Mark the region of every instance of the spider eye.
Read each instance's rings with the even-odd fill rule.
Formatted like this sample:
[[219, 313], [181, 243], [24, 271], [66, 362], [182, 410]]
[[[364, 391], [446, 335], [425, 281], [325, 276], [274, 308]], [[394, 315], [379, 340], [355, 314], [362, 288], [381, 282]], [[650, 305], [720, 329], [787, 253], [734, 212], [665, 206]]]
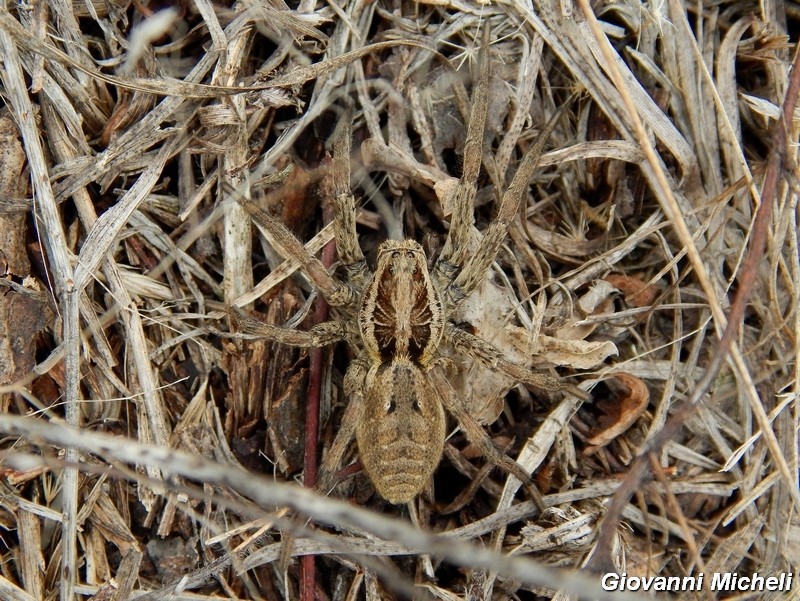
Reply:
[[413, 259], [414, 257], [414, 252], [409, 250], [406, 254], [409, 259]]
[[387, 415], [394, 413], [396, 409], [396, 404], [394, 400], [390, 399], [387, 404], [386, 407], [386, 411]]
[[398, 259], [400, 256], [400, 252], [398, 251], [393, 251], [392, 254], [392, 258], [394, 259]]

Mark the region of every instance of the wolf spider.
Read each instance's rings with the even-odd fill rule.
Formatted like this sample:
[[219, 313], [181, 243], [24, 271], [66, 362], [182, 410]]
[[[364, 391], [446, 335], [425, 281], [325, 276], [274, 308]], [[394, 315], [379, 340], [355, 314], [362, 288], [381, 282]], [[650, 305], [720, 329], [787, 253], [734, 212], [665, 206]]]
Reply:
[[361, 461], [377, 492], [394, 505], [411, 501], [425, 486], [442, 457], [446, 431], [445, 408], [456, 418], [466, 434], [487, 459], [519, 478], [539, 503], [541, 499], [525, 470], [499, 450], [455, 395], [447, 380], [454, 364], [439, 353], [443, 343], [516, 380], [539, 389], [566, 390], [584, 396], [580, 390], [503, 358], [503, 353], [488, 342], [459, 327], [451, 318], [461, 302], [478, 288], [499, 251], [526, 191], [546, 139], [554, 125], [555, 117], [532, 148], [527, 152], [499, 205], [497, 216], [487, 229], [474, 254], [467, 256], [469, 240], [474, 221], [473, 206], [481, 161], [488, 102], [488, 61], [483, 50], [480, 80], [474, 90], [464, 154], [463, 173], [455, 192], [450, 229], [439, 257], [430, 272], [422, 247], [415, 240], [388, 240], [380, 245], [374, 274], [370, 272], [358, 242], [355, 223], [356, 209], [349, 182], [350, 128], [335, 140], [333, 166], [335, 175], [334, 232], [339, 255], [347, 276], [345, 283], [331, 275], [280, 222], [248, 201], [238, 201], [271, 235], [277, 251], [285, 257], [298, 260], [303, 270], [339, 317], [303, 331], [266, 324], [234, 309], [230, 313], [241, 330], [292, 346], [319, 347], [345, 340], [359, 353], [344, 376], [344, 389], [349, 401], [338, 435], [322, 463], [319, 488], [326, 491], [355, 433]]

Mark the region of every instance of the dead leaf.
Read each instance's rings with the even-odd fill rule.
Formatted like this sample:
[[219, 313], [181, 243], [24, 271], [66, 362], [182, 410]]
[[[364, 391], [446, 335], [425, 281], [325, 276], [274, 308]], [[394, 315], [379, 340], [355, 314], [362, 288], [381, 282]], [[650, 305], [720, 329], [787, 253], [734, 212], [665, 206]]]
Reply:
[[[509, 292], [487, 279], [479, 287], [460, 307], [458, 313], [458, 320], [467, 322], [473, 326], [475, 334], [491, 343], [505, 354], [507, 358], [523, 365], [531, 365], [530, 355], [519, 350], [519, 346], [515, 343], [513, 330], [518, 329], [530, 334], [522, 328], [508, 325], [506, 317], [515, 305], [513, 297]], [[516, 384], [514, 380], [498, 371], [491, 370], [474, 360], [459, 354], [453, 358], [459, 368], [457, 377], [453, 381], [454, 389], [460, 392], [469, 412], [482, 424], [492, 424], [502, 411], [505, 394]]]
[[[612, 312], [613, 301], [619, 292], [611, 284], [603, 280], [595, 280], [586, 292], [578, 299], [577, 303], [581, 316], [590, 316]], [[555, 338], [566, 341], [573, 340], [584, 340], [595, 331], [600, 323], [584, 323], [581, 317], [580, 321], [576, 319], [558, 328], [553, 334]], [[615, 346], [612, 354], [617, 354]]]
[[598, 426], [587, 439], [587, 443], [592, 445], [585, 450], [586, 455], [592, 454], [609, 443], [629, 429], [639, 418], [648, 406], [649, 400], [649, 390], [644, 381], [628, 373], [621, 372], [616, 374], [607, 382], [616, 394], [616, 398], [607, 398], [599, 401], [596, 405], [604, 414], [597, 421]]
[[303, 369], [289, 378], [281, 395], [273, 400], [267, 419], [268, 424], [267, 433], [279, 469], [285, 474], [292, 474], [302, 469], [305, 444], [305, 407], [307, 392], [307, 370]]
[[540, 334], [538, 341], [537, 358], [552, 364], [562, 366], [568, 366], [578, 369], [590, 369], [596, 367], [605, 361], [609, 357], [618, 355], [618, 350], [613, 342], [607, 341], [567, 340]]
[[578, 240], [573, 237], [560, 234], [539, 226], [532, 222], [527, 222], [525, 227], [531, 243], [546, 253], [560, 257], [589, 257], [607, 244], [605, 237], [600, 237], [590, 240]]
[[[0, 199], [21, 199], [26, 197], [27, 178], [22, 177], [26, 160], [16, 124], [8, 117], [3, 115], [0, 119]], [[27, 277], [30, 273], [30, 266], [26, 251], [27, 215], [23, 212], [7, 213], [0, 213], [0, 257], [7, 263], [6, 272], [19, 277]]]
[[185, 541], [179, 537], [173, 537], [163, 540], [156, 538], [151, 539], [146, 545], [147, 551], [157, 571], [159, 580], [163, 583], [176, 581], [198, 565], [199, 559], [195, 538]]
[[[557, 330], [567, 339], [541, 334], [534, 338], [528, 329], [510, 324], [508, 317], [516, 308], [516, 301], [512, 294], [488, 279], [460, 306], [456, 319], [471, 324], [476, 335], [486, 340], [502, 351], [509, 360], [533, 368], [537, 363], [584, 369], [590, 369], [598, 366], [611, 356], [619, 354], [616, 347], [612, 341], [587, 341], [579, 338], [589, 335], [597, 326], [581, 328], [571, 324]], [[474, 360], [459, 355], [454, 358], [460, 371], [454, 382], [455, 390], [460, 391], [468, 409], [481, 424], [494, 423], [502, 410], [505, 395], [517, 382], [504, 374], [486, 368]], [[600, 279], [584, 297], [587, 311], [607, 311], [616, 290]]]
[[36, 345], [39, 335], [52, 321], [53, 316], [46, 295], [40, 292], [18, 286], [9, 291], [0, 286], [0, 384], [7, 384], [21, 379], [31, 372], [35, 364]]
[[660, 291], [658, 287], [653, 284], [649, 284], [638, 277], [621, 274], [609, 274], [604, 279], [624, 294], [626, 302], [630, 305], [636, 307], [650, 307]]

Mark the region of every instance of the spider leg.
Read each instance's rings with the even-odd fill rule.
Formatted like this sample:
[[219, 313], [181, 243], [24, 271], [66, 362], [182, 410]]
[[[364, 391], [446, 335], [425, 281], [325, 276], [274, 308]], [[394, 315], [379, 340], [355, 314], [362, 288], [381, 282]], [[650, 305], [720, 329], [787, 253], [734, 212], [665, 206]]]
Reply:
[[473, 93], [472, 106], [464, 149], [464, 158], [462, 175], [453, 196], [450, 228], [441, 253], [434, 267], [434, 277], [444, 286], [451, 282], [454, 275], [464, 263], [468, 250], [470, 236], [474, 222], [474, 202], [481, 163], [485, 125], [488, 109], [489, 68], [488, 51], [488, 40], [485, 34], [480, 54], [480, 76]]
[[348, 401], [347, 406], [334, 441], [323, 459], [318, 476], [317, 490], [325, 495], [329, 492], [333, 484], [333, 479], [350, 444], [354, 438], [357, 424], [361, 418], [364, 406], [363, 399], [367, 368], [363, 359], [355, 359], [348, 368], [344, 378], [344, 391]]
[[350, 280], [358, 290], [368, 278], [369, 273], [364, 256], [359, 244], [356, 229], [356, 210], [354, 198], [350, 191], [350, 153], [351, 141], [350, 114], [348, 110], [343, 116], [339, 134], [334, 143], [333, 175], [334, 201], [334, 230], [337, 248], [340, 258], [344, 265]]
[[557, 378], [536, 372], [527, 367], [508, 360], [501, 351], [490, 343], [459, 328], [449, 322], [445, 328], [445, 337], [451, 341], [455, 349], [461, 353], [477, 360], [488, 368], [500, 371], [517, 381], [545, 391], [566, 391], [583, 400], [590, 400], [590, 396], [583, 390], [575, 386], [564, 382]]
[[305, 331], [268, 324], [251, 317], [236, 307], [228, 307], [228, 313], [240, 330], [246, 333], [265, 338], [291, 346], [309, 348], [316, 348], [326, 346], [342, 340], [348, 337], [347, 330], [340, 321], [330, 321], [317, 324], [309, 330]]
[[516, 217], [527, 191], [530, 180], [539, 161], [545, 143], [550, 136], [563, 111], [559, 111], [551, 118], [534, 144], [526, 153], [510, 185], [501, 199], [497, 215], [485, 232], [476, 251], [467, 260], [459, 274], [450, 283], [444, 291], [445, 296], [454, 306], [473, 292], [482, 281], [506, 238], [510, 225]]
[[[353, 439], [357, 423], [363, 410], [363, 391], [367, 370], [363, 360], [357, 359], [352, 362], [345, 375], [344, 384], [345, 395], [349, 400], [336, 437], [320, 468], [317, 487], [318, 491], [327, 493], [332, 483], [333, 478], [350, 443]], [[343, 323], [338, 321], [329, 321], [315, 325], [311, 330], [305, 331], [271, 325], [251, 317], [237, 307], [227, 307], [228, 313], [241, 331], [291, 346], [313, 348], [325, 346], [348, 338], [348, 332]]]
[[329, 274], [323, 263], [308, 252], [304, 245], [288, 230], [285, 225], [252, 202], [233, 191], [232, 196], [265, 231], [271, 243], [284, 258], [298, 261], [303, 271], [320, 291], [327, 302], [332, 306], [343, 306], [355, 301], [355, 295], [352, 289]]
[[488, 460], [521, 481], [540, 510], [544, 510], [546, 506], [537, 487], [532, 481], [530, 476], [519, 464], [497, 448], [481, 426], [455, 395], [453, 389], [442, 370], [434, 368], [429, 373], [432, 382], [448, 412], [455, 417], [469, 441], [477, 446], [482, 455]]

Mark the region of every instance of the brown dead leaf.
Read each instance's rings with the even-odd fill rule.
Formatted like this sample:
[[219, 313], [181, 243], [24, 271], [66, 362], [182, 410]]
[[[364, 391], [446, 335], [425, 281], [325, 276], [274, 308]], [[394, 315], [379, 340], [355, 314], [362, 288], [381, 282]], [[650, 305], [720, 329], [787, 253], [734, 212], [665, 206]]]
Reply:
[[[106, 148], [114, 137], [127, 130], [129, 126], [141, 120], [154, 106], [156, 101], [156, 96], [150, 93], [120, 89], [118, 101], [115, 105], [111, 115], [104, 126], [100, 138], [100, 144]], [[137, 68], [137, 74], [141, 77], [153, 76], [152, 69], [148, 69], [140, 64]]]
[[19, 286], [11, 290], [0, 287], [0, 384], [10, 383], [20, 379], [30, 373], [35, 364], [36, 344], [40, 333], [51, 323], [53, 316], [45, 294]]
[[647, 283], [635, 276], [631, 276], [623, 274], [612, 274], [607, 275], [604, 279], [624, 294], [626, 302], [630, 305], [636, 307], [644, 307], [651, 306], [660, 291], [656, 285]]
[[111, 581], [101, 586], [95, 594], [88, 599], [88, 601], [111, 601], [113, 600], [118, 588], [114, 580]]
[[281, 395], [273, 400], [267, 419], [268, 424], [267, 435], [273, 450], [273, 455], [281, 472], [289, 475], [302, 469], [305, 444], [305, 408], [307, 392], [308, 370], [304, 369], [290, 377], [286, 383]]
[[607, 398], [599, 401], [596, 405], [604, 414], [597, 421], [597, 426], [587, 439], [587, 443], [593, 445], [584, 450], [586, 455], [592, 454], [622, 434], [636, 422], [648, 406], [649, 400], [649, 390], [644, 381], [628, 373], [621, 372], [616, 374], [607, 382], [612, 390], [616, 393], [616, 398]]
[[[51, 323], [53, 316], [45, 293], [39, 289], [37, 282], [30, 275], [30, 265], [26, 247], [27, 225], [27, 215], [23, 213], [0, 213], [0, 265], [4, 279], [0, 288], [0, 384], [7, 384], [21, 379], [31, 372], [35, 364], [36, 344], [40, 333]], [[26, 194], [26, 178], [22, 177], [26, 160], [16, 125], [9, 117], [2, 115], [0, 119], [0, 198], [23, 198]]]
[[535, 472], [534, 476], [536, 485], [543, 494], [546, 494], [552, 491], [556, 488], [556, 480], [558, 476], [558, 471], [555, 462], [548, 460]]
[[[0, 199], [23, 199], [26, 195], [26, 178], [22, 177], [26, 159], [15, 122], [3, 114], [0, 118]], [[11, 213], [0, 213], [0, 258], [6, 263], [5, 272], [18, 277], [26, 277], [31, 273], [25, 245], [27, 230], [26, 226], [27, 216], [21, 211]]]
[[199, 561], [199, 556], [197, 550], [197, 542], [195, 538], [185, 541], [178, 536], [163, 540], [156, 538], [151, 539], [146, 546], [147, 551], [155, 567], [160, 581], [166, 583], [177, 580], [196, 567]]

